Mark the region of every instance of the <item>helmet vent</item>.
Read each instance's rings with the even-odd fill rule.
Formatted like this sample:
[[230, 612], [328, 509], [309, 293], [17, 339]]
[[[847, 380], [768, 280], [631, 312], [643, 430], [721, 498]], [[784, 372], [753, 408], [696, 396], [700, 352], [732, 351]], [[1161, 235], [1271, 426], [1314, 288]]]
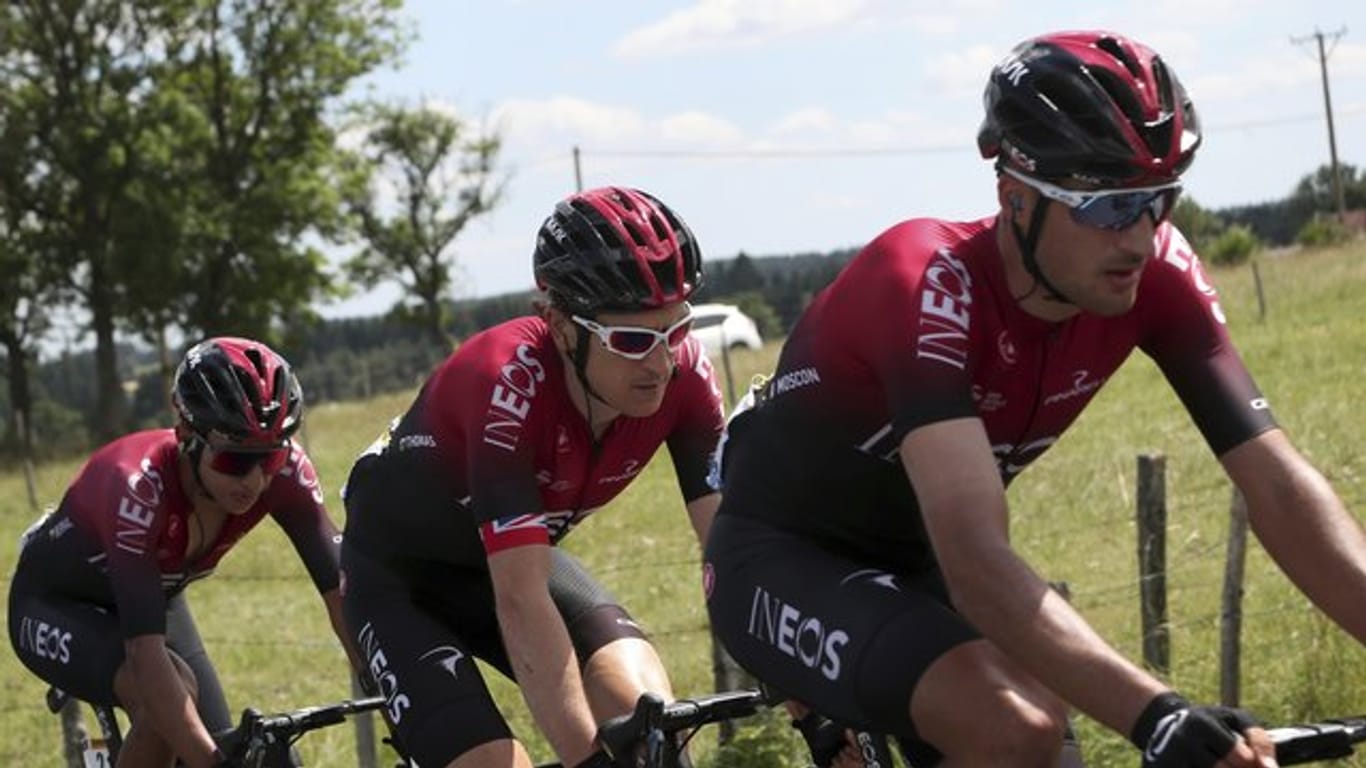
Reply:
[[1115, 38], [1106, 36], [1096, 40], [1095, 46], [1109, 54], [1121, 63], [1133, 77], [1141, 77], [1141, 69], [1131, 53]]

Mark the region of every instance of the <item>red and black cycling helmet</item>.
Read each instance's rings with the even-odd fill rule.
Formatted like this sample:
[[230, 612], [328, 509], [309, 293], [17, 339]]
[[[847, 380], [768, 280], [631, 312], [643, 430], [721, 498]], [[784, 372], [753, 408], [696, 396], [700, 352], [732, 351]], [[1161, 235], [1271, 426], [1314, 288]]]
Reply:
[[278, 354], [261, 342], [235, 337], [215, 337], [204, 341], [189, 349], [175, 374], [172, 400], [182, 426], [215, 449], [225, 448], [237, 451], [269, 451], [286, 445], [300, 425], [303, 409], [302, 388], [289, 364]]
[[640, 190], [622, 187], [605, 187], [577, 193], [559, 202], [538, 232], [534, 256], [534, 272], [538, 286], [547, 292], [552, 305], [575, 314], [590, 315], [600, 311], [644, 311], [684, 301], [702, 284], [702, 256], [695, 237], [682, 219], [660, 200]]
[[998, 158], [1025, 173], [1041, 178], [1073, 178], [1100, 186], [1139, 186], [1176, 180], [1188, 167], [1202, 139], [1196, 110], [1176, 75], [1152, 49], [1121, 35], [1104, 31], [1075, 31], [1044, 35], [1022, 42], [992, 71], [984, 96], [986, 115], [977, 138], [983, 158]]

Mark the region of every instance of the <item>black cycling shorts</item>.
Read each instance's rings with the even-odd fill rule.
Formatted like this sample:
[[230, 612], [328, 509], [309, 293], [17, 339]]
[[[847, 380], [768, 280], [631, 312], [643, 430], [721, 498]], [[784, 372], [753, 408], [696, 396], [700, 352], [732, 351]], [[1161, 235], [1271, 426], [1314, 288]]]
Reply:
[[[34, 558], [26, 558], [11, 583], [8, 607], [8, 627], [12, 645], [23, 664], [37, 677], [80, 700], [100, 705], [118, 705], [113, 688], [114, 677], [125, 658], [125, 644], [117, 614], [110, 607], [49, 591], [42, 586], [41, 574], [29, 572], [47, 566]], [[183, 659], [197, 678], [199, 692], [197, 708], [206, 727], [214, 733], [234, 725], [219, 680], [204, 647], [183, 593], [176, 593], [167, 599], [167, 647]]]
[[900, 737], [905, 743], [918, 741], [909, 711], [912, 693], [925, 670], [947, 650], [981, 637], [952, 607], [939, 571], [897, 572], [859, 562], [801, 536], [752, 519], [722, 513], [712, 525], [706, 550], [704, 577], [713, 629], [737, 662], [766, 685], [848, 726]]
[[[480, 658], [512, 679], [511, 665], [501, 639], [490, 576], [485, 570], [446, 563], [389, 558], [381, 562], [342, 541], [343, 605], [346, 621], [379, 691], [387, 700], [385, 713], [405, 753], [420, 765], [443, 766], [477, 745], [512, 736], [507, 726], [472, 659]], [[563, 618], [581, 664], [605, 644], [621, 638], [645, 638], [640, 628], [610, 594], [570, 555], [554, 548], [549, 590]]]

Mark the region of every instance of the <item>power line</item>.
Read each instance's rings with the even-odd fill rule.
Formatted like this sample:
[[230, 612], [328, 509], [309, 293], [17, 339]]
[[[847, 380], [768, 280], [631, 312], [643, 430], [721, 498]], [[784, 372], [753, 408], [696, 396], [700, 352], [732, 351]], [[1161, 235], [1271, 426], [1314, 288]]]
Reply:
[[[868, 148], [837, 147], [825, 148], [803, 147], [780, 149], [623, 149], [607, 147], [574, 147], [574, 160], [577, 166], [583, 155], [601, 158], [708, 159], [802, 159], [880, 157], [959, 153], [976, 153], [976, 147], [969, 143], [954, 144]], [[1315, 121], [1320, 118], [1316, 113], [1291, 114], [1226, 123], [1209, 123], [1209, 129], [1227, 131]], [[1366, 112], [1366, 103], [1339, 110], [1339, 114], [1358, 114]]]

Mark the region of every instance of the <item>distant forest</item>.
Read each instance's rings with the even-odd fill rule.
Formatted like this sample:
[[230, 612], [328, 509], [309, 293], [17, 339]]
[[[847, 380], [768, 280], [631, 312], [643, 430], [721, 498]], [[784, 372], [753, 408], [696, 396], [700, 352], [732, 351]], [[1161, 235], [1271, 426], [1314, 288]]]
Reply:
[[[371, 397], [378, 394], [414, 388], [452, 349], [437, 342], [421, 327], [391, 314], [321, 321], [302, 328], [291, 328], [278, 348], [296, 369], [309, 404]], [[857, 250], [852, 248], [832, 252], [756, 258], [740, 253], [736, 258], [708, 262], [705, 281], [694, 302], [724, 301], [738, 304], [757, 321], [765, 338], [782, 337], [814, 294], [830, 282]], [[91, 432], [86, 416], [95, 410], [93, 350], [66, 354], [37, 366], [33, 380], [35, 453], [41, 457], [78, 453], [90, 448]], [[118, 360], [135, 428], [168, 425], [170, 420], [161, 365], [155, 351], [130, 344], [120, 344]], [[533, 291], [452, 302], [450, 333], [457, 341], [510, 318], [532, 314]], [[0, 413], [10, 413], [7, 395], [0, 389]]]

